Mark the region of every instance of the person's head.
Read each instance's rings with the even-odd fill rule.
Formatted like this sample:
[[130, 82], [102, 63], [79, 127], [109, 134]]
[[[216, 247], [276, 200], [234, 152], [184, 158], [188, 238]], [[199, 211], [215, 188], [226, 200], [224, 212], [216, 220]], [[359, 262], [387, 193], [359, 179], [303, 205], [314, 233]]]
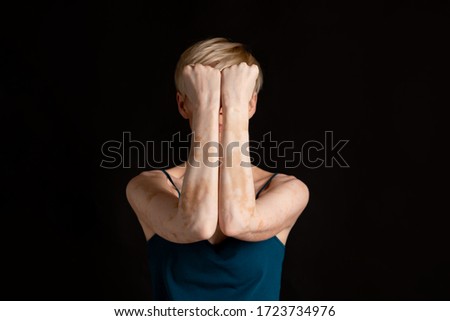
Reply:
[[[180, 113], [184, 118], [188, 119], [189, 117], [183, 108], [184, 99], [184, 95], [182, 77], [182, 72], [185, 66], [193, 64], [200, 64], [210, 66], [220, 70], [244, 62], [250, 65], [256, 64], [259, 69], [259, 74], [255, 86], [255, 91], [249, 105], [249, 118], [251, 118], [256, 110], [257, 95], [262, 86], [263, 77], [260, 65], [256, 59], [242, 43], [234, 42], [222, 37], [217, 37], [200, 41], [187, 48], [181, 55], [176, 66], [175, 75], [175, 84], [177, 92], [177, 100]], [[222, 112], [220, 107], [220, 114]]]

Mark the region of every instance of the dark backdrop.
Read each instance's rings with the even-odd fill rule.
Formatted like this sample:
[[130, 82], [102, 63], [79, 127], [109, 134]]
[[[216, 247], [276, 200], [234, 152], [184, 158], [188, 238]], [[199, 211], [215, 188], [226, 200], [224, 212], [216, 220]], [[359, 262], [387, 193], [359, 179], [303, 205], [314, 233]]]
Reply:
[[281, 299], [289, 300], [450, 300], [447, 182], [444, 178], [446, 144], [442, 111], [449, 106], [446, 44], [448, 40], [448, 3], [433, 5], [421, 0], [394, 4], [390, 1], [296, 1], [265, 4], [261, 1], [194, 2], [108, 1], [52, 1], [1, 7], [0, 100], [2, 119], [2, 172], [1, 233], [2, 299], [27, 300], [151, 300], [144, 234], [125, 197], [125, 184], [143, 169], [138, 167], [137, 157], [132, 152], [130, 168], [103, 169], [101, 145], [108, 140], [121, 140], [123, 132], [130, 132], [133, 139], [141, 142], [168, 140], [179, 130], [185, 136], [189, 131], [188, 123], [177, 112], [172, 74], [178, 57], [187, 46], [205, 37], [224, 36], [247, 44], [261, 63], [265, 78], [256, 114], [250, 122], [251, 139], [258, 140], [270, 130], [273, 139], [294, 141], [297, 150], [308, 140], [324, 141], [325, 131], [333, 131], [335, 139], [350, 140], [341, 152], [350, 167], [284, 168], [281, 164], [276, 170], [295, 175], [309, 186], [311, 195], [309, 205], [299, 219], [288, 240], [283, 275]]

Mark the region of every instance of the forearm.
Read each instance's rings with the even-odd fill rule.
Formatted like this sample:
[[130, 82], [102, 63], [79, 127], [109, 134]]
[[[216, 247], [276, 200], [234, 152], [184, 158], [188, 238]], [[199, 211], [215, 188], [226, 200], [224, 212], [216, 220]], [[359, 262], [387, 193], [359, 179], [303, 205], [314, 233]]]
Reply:
[[219, 106], [213, 108], [209, 107], [201, 108], [194, 115], [192, 121], [192, 130], [191, 147], [184, 177], [182, 190], [179, 207], [182, 215], [190, 230], [197, 231], [206, 238], [213, 234], [216, 228], [218, 220], [218, 147], [214, 148], [218, 141], [218, 112]]
[[219, 203], [219, 225], [223, 233], [229, 236], [233, 236], [248, 224], [255, 207], [255, 198], [253, 174], [248, 149], [249, 140], [248, 123], [248, 104], [234, 103], [232, 102], [223, 106], [224, 113], [223, 116], [223, 130], [222, 147], [224, 152], [222, 161], [219, 172], [220, 177], [219, 182], [220, 186]]

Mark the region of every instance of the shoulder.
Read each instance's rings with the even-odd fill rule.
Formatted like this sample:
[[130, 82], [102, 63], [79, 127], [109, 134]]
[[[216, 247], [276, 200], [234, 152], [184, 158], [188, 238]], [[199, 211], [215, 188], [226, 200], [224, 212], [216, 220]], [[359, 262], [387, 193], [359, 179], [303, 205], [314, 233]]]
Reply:
[[275, 177], [274, 179], [278, 178], [278, 183], [286, 187], [287, 188], [297, 192], [300, 192], [304, 194], [309, 195], [309, 190], [307, 186], [304, 182], [293, 175], [289, 175], [280, 173], [278, 173]]
[[155, 187], [161, 184], [161, 180], [164, 176], [164, 173], [160, 170], [150, 170], [148, 171], [144, 171], [137, 175], [131, 178], [127, 184], [126, 189], [127, 197], [129, 197], [131, 193], [137, 190], [142, 189], [147, 189], [155, 186]]
[[147, 171], [144, 171], [137, 175], [132, 178], [127, 184], [125, 192], [127, 200], [135, 212], [139, 216], [147, 211], [146, 210], [149, 203], [153, 198], [156, 195], [169, 189], [168, 188], [166, 181], [168, 181], [164, 174], [161, 170], [151, 170]]
[[291, 228], [298, 218], [302, 213], [307, 206], [309, 202], [309, 190], [307, 186], [304, 182], [293, 175], [281, 174], [281, 173], [276, 175], [274, 179], [278, 176], [278, 183], [274, 187], [273, 194], [279, 194], [281, 204], [288, 206], [289, 212], [293, 219]]
[[146, 180], [152, 179], [156, 177], [159, 177], [162, 173], [163, 175], [162, 171], [158, 170], [151, 170], [147, 171], [144, 171], [133, 177], [132, 177], [128, 183], [128, 185], [133, 185], [141, 181]]
[[270, 184], [267, 187], [267, 192], [271, 191], [271, 190], [283, 193], [286, 192], [291, 195], [295, 195], [297, 198], [300, 194], [304, 201], [309, 199], [309, 190], [307, 186], [304, 182], [293, 175], [286, 174], [279, 172], [270, 172], [262, 169], [258, 167], [256, 167], [257, 172], [256, 173], [260, 178], [258, 179], [264, 182], [270, 180]]
[[296, 177], [297, 176], [281, 173], [270, 173], [268, 171], [266, 176], [269, 180], [272, 176], [272, 179], [267, 189], [267, 193], [271, 193], [276, 194], [288, 201], [293, 199], [301, 204], [306, 204], [309, 199], [309, 190], [307, 185], [303, 181]]
[[279, 172], [272, 172], [266, 171], [260, 168], [258, 168], [259, 174], [262, 179], [265, 180], [272, 178], [271, 183], [272, 186], [278, 186], [283, 185], [287, 186], [291, 188], [295, 188], [302, 191], [307, 192], [308, 188], [306, 184], [295, 176], [293, 175], [286, 174]]

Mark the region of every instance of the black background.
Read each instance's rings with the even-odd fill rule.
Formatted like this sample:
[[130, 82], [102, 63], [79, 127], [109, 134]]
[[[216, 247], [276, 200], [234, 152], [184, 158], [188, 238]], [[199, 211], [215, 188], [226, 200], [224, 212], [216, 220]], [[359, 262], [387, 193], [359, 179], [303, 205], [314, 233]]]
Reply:
[[308, 185], [311, 195], [309, 205], [299, 219], [288, 240], [283, 273], [281, 300], [450, 300], [450, 270], [447, 195], [444, 119], [443, 112], [449, 105], [447, 75], [449, 3], [370, 1], [298, 1], [264, 4], [260, 1], [191, 2], [112, 1], [108, 2], [54, 1], [1, 7], [0, 100], [2, 125], [1, 297], [8, 300], [151, 300], [144, 235], [125, 198], [126, 182], [141, 171], [135, 157], [130, 168], [105, 169], [100, 167], [102, 144], [109, 140], [121, 140], [123, 132], [131, 132], [132, 138], [143, 142], [167, 140], [176, 132], [189, 133], [189, 124], [177, 113], [173, 75], [176, 61], [183, 50], [192, 43], [207, 37], [222, 36], [247, 44], [262, 65], [265, 81], [259, 99], [257, 112], [250, 122], [251, 139], [258, 140], [269, 130], [276, 141], [293, 140], [297, 149], [308, 140], [324, 141], [324, 131], [333, 131], [335, 138], [350, 140], [342, 153], [350, 168], [276, 168], [285, 173], [295, 175]]

